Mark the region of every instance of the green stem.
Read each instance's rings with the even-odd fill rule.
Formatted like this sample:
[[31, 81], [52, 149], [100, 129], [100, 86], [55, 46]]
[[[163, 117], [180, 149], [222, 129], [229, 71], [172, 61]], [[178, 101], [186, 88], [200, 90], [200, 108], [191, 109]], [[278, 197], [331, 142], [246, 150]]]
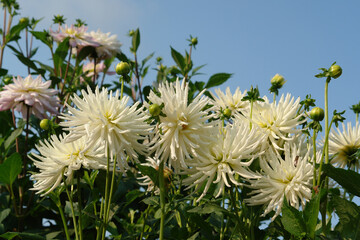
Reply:
[[65, 216], [61, 206], [60, 202], [57, 202], [56, 204], [59, 210], [60, 215], [63, 223], [65, 235], [66, 235], [66, 239], [69, 240], [70, 240], [70, 238], [67, 225], [66, 222]]
[[[251, 106], [250, 111], [250, 119], [251, 121], [252, 120], [253, 108], [253, 101], [251, 101], [251, 105], [250, 108]], [[250, 120], [250, 130], [252, 129], [252, 123]]]
[[161, 161], [160, 165], [159, 166], [159, 178], [160, 196], [160, 201], [161, 213], [160, 226], [160, 230], [159, 239], [162, 240], [164, 239], [164, 234], [165, 216], [165, 192], [164, 173], [164, 161]]
[[315, 168], [316, 164], [316, 141], [317, 135], [316, 137], [317, 133], [315, 129], [313, 132], [313, 157], [314, 155], [313, 160], [313, 166], [314, 170], [313, 177], [313, 187], [317, 186], [316, 185], [316, 166]]
[[276, 93], [274, 91], [273, 102], [276, 102]]
[[[328, 78], [325, 85], [325, 143], [328, 143], [329, 131], [329, 125], [328, 108], [328, 84], [330, 81], [330, 79]], [[326, 144], [325, 151], [325, 164], [328, 164], [329, 162], [329, 149], [328, 144]]]
[[124, 77], [121, 76], [120, 78], [121, 80], [121, 92], [120, 99], [124, 98], [123, 97], [124, 82]]
[[77, 240], [79, 240], [79, 238], [77, 224], [75, 216], [75, 213], [73, 205], [72, 197], [68, 190], [68, 185], [67, 187], [66, 180], [64, 174], [62, 176], [66, 191], [70, 204], [72, 215], [74, 227], [75, 235]]
[[78, 203], [79, 219], [79, 234], [80, 240], [84, 239], [83, 238], [82, 227], [82, 207], [81, 200], [82, 202], [81, 193], [80, 180], [80, 176], [81, 175], [77, 174], [77, 185]]
[[102, 238], [104, 240], [105, 238], [105, 234], [107, 226], [107, 222], [106, 215], [108, 206], [109, 190], [109, 180], [110, 162], [110, 153], [109, 146], [107, 146], [107, 164], [106, 175], [105, 192], [104, 206], [103, 211], [104, 211], [103, 218]]
[[[116, 158], [115, 156], [114, 162], [112, 174], [112, 177], [110, 187], [110, 193], [107, 206], [106, 217], [106, 222], [108, 222], [109, 215], [111, 203], [113, 191], [114, 182], [115, 178], [116, 168]], [[127, 159], [128, 161], [128, 158]]]

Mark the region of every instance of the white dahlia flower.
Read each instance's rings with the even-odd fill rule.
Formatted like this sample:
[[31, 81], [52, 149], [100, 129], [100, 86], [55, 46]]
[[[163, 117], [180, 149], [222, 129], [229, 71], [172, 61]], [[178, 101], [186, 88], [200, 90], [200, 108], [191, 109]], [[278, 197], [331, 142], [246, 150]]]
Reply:
[[219, 89], [215, 89], [215, 93], [218, 95], [211, 93], [214, 99], [213, 101], [216, 111], [220, 112], [219, 111], [227, 109], [231, 110], [233, 112], [241, 112], [248, 108], [249, 106], [249, 102], [247, 101], [242, 101], [242, 98], [246, 95], [246, 91], [242, 92], [241, 92], [239, 87], [236, 89], [234, 94], [232, 94], [229, 87], [227, 87], [225, 93], [223, 92]]
[[[259, 126], [260, 130], [266, 136], [268, 140], [268, 144], [271, 145], [276, 149], [282, 149], [283, 142], [292, 140], [296, 134], [301, 134], [302, 129], [297, 127], [306, 120], [301, 121], [302, 114], [297, 114], [300, 107], [300, 98], [295, 99], [288, 93], [285, 98], [283, 94], [278, 102], [269, 103], [268, 99], [264, 98], [265, 102], [259, 103], [254, 104], [253, 109], [252, 117], [251, 122]], [[250, 114], [249, 112], [245, 115], [250, 119]]]
[[295, 143], [285, 143], [284, 148], [284, 158], [270, 148], [264, 155], [260, 156], [260, 166], [262, 170], [260, 173], [256, 173], [256, 179], [250, 180], [245, 180], [250, 183], [249, 188], [255, 189], [250, 193], [251, 197], [245, 200], [246, 203], [251, 206], [258, 205], [266, 205], [266, 206], [263, 216], [274, 210], [276, 214], [272, 217], [272, 221], [280, 214], [283, 203], [284, 197], [285, 196], [290, 205], [298, 209], [301, 203], [304, 208], [306, 201], [310, 200], [312, 192], [313, 165], [308, 160], [311, 149], [309, 149], [305, 155], [301, 155], [302, 147], [300, 147]]
[[258, 129], [254, 127], [250, 130], [248, 123], [240, 123], [242, 124], [227, 125], [213, 140], [212, 145], [208, 148], [204, 149], [192, 160], [188, 162], [190, 168], [184, 171], [184, 173], [190, 175], [182, 182], [190, 188], [196, 185], [196, 190], [200, 189], [205, 183], [205, 187], [201, 195], [197, 201], [204, 197], [212, 184], [218, 184], [219, 186], [216, 196], [217, 198], [223, 191], [225, 186], [231, 188], [231, 184], [236, 185], [240, 185], [239, 181], [236, 179], [235, 175], [238, 175], [244, 178], [252, 178], [256, 176], [246, 168], [250, 166], [254, 159], [261, 155], [259, 146], [263, 140], [264, 136], [259, 136]]
[[188, 103], [188, 84], [184, 80], [181, 84], [177, 79], [173, 84], [167, 82], [160, 84], [158, 90], [161, 96], [157, 96], [154, 92], [150, 92], [148, 99], [151, 103], [160, 105], [164, 104], [162, 111], [164, 116], [160, 115], [160, 124], [158, 125], [156, 133], [152, 141], [153, 146], [151, 148], [157, 157], [164, 161], [169, 161], [169, 167], [174, 167], [176, 173], [180, 167], [186, 167], [187, 165], [185, 160], [197, 155], [196, 150], [207, 147], [211, 141], [212, 137], [212, 133], [215, 129], [215, 122], [207, 121], [215, 115], [209, 114], [209, 110], [204, 110], [210, 100], [205, 96], [200, 93], [192, 102]]
[[76, 107], [67, 106], [68, 112], [59, 117], [65, 120], [59, 124], [65, 127], [65, 130], [70, 131], [66, 139], [68, 141], [72, 141], [87, 135], [89, 145], [94, 145], [100, 143], [106, 145], [105, 149], [109, 148], [111, 156], [117, 155], [120, 164], [119, 168], [127, 167], [126, 154], [132, 159], [136, 159], [139, 154], [145, 154], [147, 150], [146, 144], [140, 143], [149, 135], [153, 128], [144, 121], [148, 118], [143, 112], [141, 108], [138, 108], [139, 103], [137, 101], [133, 106], [128, 106], [129, 96], [124, 96], [121, 100], [117, 90], [114, 96], [111, 90], [109, 94], [106, 88], [103, 88], [101, 93], [97, 87], [94, 94], [88, 86], [88, 92], [82, 91], [83, 99], [76, 95], [71, 98]]
[[20, 76], [12, 78], [14, 83], [5, 85], [4, 89], [0, 94], [0, 111], [7, 110], [13, 108], [17, 111], [22, 113], [23, 118], [27, 119], [27, 110], [30, 106], [30, 110], [29, 114], [33, 114], [39, 118], [48, 118], [46, 111], [47, 111], [53, 114], [58, 114], [56, 107], [60, 107], [58, 97], [55, 95], [59, 92], [54, 89], [49, 89], [51, 81], [42, 82], [41, 75], [34, 79], [29, 75], [24, 79]]
[[105, 59], [110, 58], [121, 52], [120, 49], [121, 45], [122, 45], [118, 39], [117, 40], [117, 35], [111, 35], [110, 37], [111, 32], [105, 33], [104, 33], [99, 30], [97, 31], [90, 31], [92, 32], [85, 34], [98, 43], [97, 47], [96, 45], [96, 49], [97, 57], [100, 59]]
[[329, 154], [333, 156], [331, 163], [339, 167], [343, 168], [347, 167], [353, 170], [358, 170], [360, 165], [359, 159], [355, 154], [360, 148], [360, 126], [358, 123], [354, 126], [352, 126], [351, 122], [348, 122], [346, 127], [342, 122], [342, 132], [338, 127], [336, 130], [332, 130], [329, 136]]
[[32, 189], [43, 195], [45, 195], [49, 193], [59, 186], [63, 179], [63, 175], [67, 178], [66, 182], [71, 182], [74, 172], [82, 167], [89, 169], [107, 169], [107, 159], [104, 154], [104, 147], [100, 145], [92, 148], [87, 145], [87, 139], [83, 137], [78, 139], [75, 141], [68, 143], [64, 142], [65, 135], [58, 137], [54, 134], [49, 141], [40, 142], [36, 147], [39, 153], [40, 154], [32, 153], [28, 156], [34, 161], [34, 165], [41, 171], [32, 175], [32, 179], [36, 181]]

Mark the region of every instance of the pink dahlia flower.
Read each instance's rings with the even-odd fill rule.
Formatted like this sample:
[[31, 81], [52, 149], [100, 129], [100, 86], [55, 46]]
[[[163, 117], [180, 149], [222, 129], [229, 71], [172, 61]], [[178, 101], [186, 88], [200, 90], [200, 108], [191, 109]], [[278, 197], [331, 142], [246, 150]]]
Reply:
[[24, 79], [18, 75], [17, 79], [13, 78], [14, 83], [5, 86], [3, 91], [0, 94], [0, 111], [7, 110], [13, 108], [17, 111], [22, 113], [23, 118], [27, 118], [27, 108], [30, 107], [30, 114], [34, 114], [37, 118], [47, 118], [46, 110], [47, 111], [53, 114], [58, 114], [56, 107], [60, 106], [58, 98], [56, 95], [58, 90], [53, 89], [49, 89], [51, 81], [42, 82], [41, 75], [34, 79], [29, 75]]
[[54, 40], [58, 42], [62, 42], [65, 38], [69, 37], [69, 43], [71, 47], [86, 46], [92, 46], [96, 47], [100, 45], [90, 36], [86, 34], [87, 29], [88, 28], [84, 26], [78, 27], [73, 26], [75, 25], [71, 25], [69, 28], [66, 24], [65, 27], [60, 26], [59, 31], [57, 32], [53, 32], [50, 28], [50, 34], [53, 38]]

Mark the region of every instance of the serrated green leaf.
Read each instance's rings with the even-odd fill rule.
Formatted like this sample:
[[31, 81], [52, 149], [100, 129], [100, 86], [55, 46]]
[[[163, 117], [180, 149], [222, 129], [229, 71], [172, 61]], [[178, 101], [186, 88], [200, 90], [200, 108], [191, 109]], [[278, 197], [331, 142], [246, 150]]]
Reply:
[[315, 229], [317, 224], [319, 212], [320, 204], [320, 194], [316, 194], [318, 195], [314, 195], [311, 200], [307, 203], [304, 212], [303, 210], [303, 215], [306, 225], [306, 227], [307, 231], [311, 238], [315, 239]]
[[159, 186], [159, 178], [157, 170], [156, 171], [153, 167], [145, 166], [139, 164], [137, 165], [142, 175], [144, 175], [149, 176], [152, 181], [153, 182], [155, 186]]
[[223, 212], [227, 212], [226, 210], [219, 206], [214, 204], [208, 203], [207, 204], [203, 204], [205, 205], [198, 206], [187, 211], [188, 212], [192, 213], [205, 214], [216, 213]]
[[8, 70], [6, 69], [0, 68], [0, 76], [5, 76], [8, 72]]
[[18, 153], [13, 153], [10, 157], [5, 160], [0, 166], [0, 182], [10, 185], [16, 180], [17, 176], [21, 173], [22, 167], [22, 162], [21, 155]]
[[151, 196], [142, 200], [145, 204], [150, 205], [159, 205], [159, 196]]
[[173, 59], [177, 65], [181, 70], [183, 73], [185, 70], [185, 60], [183, 56], [181, 54], [171, 47], [171, 55]]
[[222, 84], [228, 80], [232, 75], [233, 74], [225, 73], [219, 73], [212, 75], [209, 79], [205, 87], [205, 88], [209, 88], [221, 85]]
[[90, 56], [94, 56], [96, 54], [96, 50], [95, 47], [91, 46], [86, 46], [82, 48], [79, 53], [77, 57], [77, 61], [80, 62], [86, 58], [86, 57]]
[[60, 43], [55, 51], [54, 56], [54, 64], [58, 70], [59, 69], [60, 69], [61, 64], [65, 59], [69, 51], [69, 38], [66, 38]]
[[12, 211], [10, 210], [12, 209], [9, 208], [1, 210], [0, 215], [0, 223], [2, 223], [10, 213]]
[[293, 235], [299, 237], [304, 233], [306, 233], [306, 226], [302, 217], [302, 216], [301, 212], [294, 208], [290, 206], [289, 205], [285, 197], [284, 199], [282, 209], [282, 216], [281, 221], [285, 229], [286, 230]]
[[333, 179], [350, 193], [351, 193], [357, 196], [360, 196], [360, 183], [359, 185], [360, 179], [360, 174], [351, 170], [347, 169], [337, 168], [334, 167], [330, 164], [326, 164], [322, 167], [326, 175]]
[[45, 31], [42, 32], [38, 31], [30, 31], [34, 37], [42, 42], [48, 46], [51, 46], [52, 42], [50, 41], [48, 37], [49, 37], [49, 33]]
[[6, 140], [4, 144], [5, 149], [7, 150], [10, 146], [15, 140], [18, 136], [20, 136], [23, 130], [23, 127], [25, 126], [19, 126], [18, 128], [14, 130]]
[[137, 189], [135, 189], [131, 191], [126, 194], [126, 202], [125, 206], [127, 206], [133, 202], [135, 200], [140, 197], [144, 195], [144, 193]]
[[137, 52], [140, 42], [140, 32], [138, 27], [134, 33], [134, 34], [132, 38], [132, 48], [133, 52]]
[[358, 206], [354, 203], [342, 198], [338, 196], [333, 196], [331, 199], [331, 207], [332, 205], [335, 209], [335, 213], [339, 216], [339, 221], [335, 228], [336, 231], [340, 232], [342, 238], [351, 239], [359, 239], [360, 235], [360, 207]]

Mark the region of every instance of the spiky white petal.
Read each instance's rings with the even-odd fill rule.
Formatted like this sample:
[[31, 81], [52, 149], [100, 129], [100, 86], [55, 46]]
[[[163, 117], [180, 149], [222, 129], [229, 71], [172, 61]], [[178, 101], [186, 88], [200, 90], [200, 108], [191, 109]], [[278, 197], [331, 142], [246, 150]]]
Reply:
[[36, 147], [39, 153], [31, 153], [30, 158], [34, 161], [34, 165], [41, 171], [32, 175], [32, 179], [36, 181], [32, 189], [43, 195], [45, 195], [49, 193], [59, 186], [63, 179], [63, 175], [67, 177], [67, 181], [71, 181], [74, 171], [78, 170], [83, 167], [89, 169], [106, 169], [107, 165], [107, 160], [104, 154], [104, 147], [99, 145], [94, 148], [88, 146], [86, 137], [80, 138], [75, 141], [68, 143], [64, 142], [65, 135], [60, 136], [59, 138], [54, 134], [49, 141], [40, 142]]
[[272, 217], [272, 221], [280, 214], [283, 203], [284, 197], [285, 196], [290, 205], [296, 208], [299, 208], [300, 204], [304, 207], [305, 203], [310, 200], [313, 174], [313, 165], [307, 161], [311, 150], [309, 149], [305, 155], [301, 155], [301, 151], [302, 147], [295, 143], [291, 143], [286, 142], [284, 146], [284, 158], [270, 148], [265, 155], [260, 156], [260, 166], [262, 170], [260, 173], [257, 173], [257, 179], [251, 180], [246, 180], [250, 183], [249, 188], [255, 189], [250, 193], [251, 197], [245, 200], [246, 203], [251, 206], [256, 205], [267, 205], [263, 215], [265, 215], [274, 210], [276, 214]]
[[114, 96], [111, 90], [110, 93], [104, 87], [100, 93], [98, 86], [95, 90], [94, 94], [88, 86], [87, 92], [82, 91], [83, 99], [75, 94], [71, 99], [75, 106], [74, 108], [68, 105], [69, 113], [62, 114], [61, 118], [65, 120], [59, 124], [65, 127], [65, 130], [70, 131], [66, 141], [72, 141], [84, 136], [88, 136], [89, 145], [94, 145], [100, 143], [105, 144], [106, 148], [109, 148], [111, 156], [118, 155], [117, 159], [119, 160], [120, 168], [127, 168], [126, 155], [135, 160], [139, 154], [145, 154], [147, 150], [147, 144], [140, 143], [150, 134], [152, 127], [145, 122], [147, 118], [141, 108], [138, 108], [139, 102], [137, 102], [131, 106], [128, 106], [129, 97], [125, 96], [120, 100], [118, 90]]
[[336, 128], [336, 132], [333, 128], [329, 136], [329, 154], [333, 156], [331, 163], [339, 167], [343, 168], [348, 167], [354, 170], [358, 170], [360, 165], [359, 158], [355, 154], [360, 148], [360, 124], [358, 123], [354, 126], [352, 126], [351, 122], [348, 122], [346, 126], [342, 122], [342, 131], [340, 128]]
[[227, 87], [225, 93], [223, 92], [219, 89], [215, 89], [215, 91], [216, 95], [212, 93], [211, 93], [214, 99], [212, 102], [214, 104], [216, 111], [220, 111], [225, 109], [229, 109], [232, 111], [242, 112], [243, 111], [249, 107], [249, 102], [247, 101], [242, 101], [242, 98], [246, 95], [246, 91], [242, 92], [241, 92], [239, 87], [236, 89], [234, 94], [232, 94], [229, 87]]
[[211, 122], [207, 121], [214, 116], [208, 112], [212, 109], [204, 110], [210, 100], [201, 93], [190, 103], [188, 101], [188, 83], [177, 80], [173, 83], [166, 82], [161, 84], [158, 89], [161, 96], [157, 96], [154, 92], [150, 92], [148, 99], [154, 104], [160, 105], [164, 104], [162, 111], [165, 116], [160, 116], [160, 123], [157, 129], [156, 134], [152, 141], [153, 144], [152, 149], [157, 157], [165, 161], [169, 161], [169, 167], [173, 166], [176, 172], [181, 167], [187, 167], [185, 160], [197, 155], [196, 150], [207, 147], [211, 141], [212, 137], [212, 132], [216, 123], [215, 121]]
[[247, 169], [255, 158], [262, 154], [259, 147], [264, 138], [258, 134], [258, 129], [254, 126], [251, 130], [248, 124], [244, 122], [243, 123], [226, 126], [213, 140], [213, 142], [210, 148], [202, 149], [196, 158], [188, 162], [190, 169], [184, 170], [184, 173], [190, 175], [182, 182], [190, 188], [196, 185], [196, 190], [200, 189], [205, 183], [205, 187], [198, 201], [205, 196], [212, 183], [213, 184], [219, 184], [218, 192], [215, 194], [217, 198], [223, 191], [225, 186], [230, 187], [230, 184], [237, 185], [241, 185], [236, 179], [235, 175], [239, 175], [244, 178], [252, 178], [256, 176], [253, 173]]
[[37, 118], [48, 118], [46, 111], [56, 115], [58, 113], [56, 108], [60, 106], [58, 97], [56, 95], [58, 91], [54, 89], [50, 89], [51, 81], [42, 82], [41, 75], [34, 79], [29, 75], [24, 79], [21, 77], [13, 78], [13, 84], [6, 85], [3, 90], [0, 94], [0, 111], [7, 110], [13, 108], [17, 111], [22, 113], [23, 118], [27, 119], [27, 110], [30, 106], [30, 113], [34, 114]]
[[268, 146], [272, 146], [276, 149], [282, 149], [283, 142], [293, 139], [295, 135], [301, 133], [302, 129], [297, 127], [301, 124], [307, 120], [301, 120], [303, 114], [298, 112], [300, 105], [300, 98], [296, 99], [289, 94], [287, 94], [285, 98], [283, 94], [279, 101], [270, 103], [266, 97], [264, 98], [265, 102], [259, 103], [254, 103], [252, 115], [250, 118], [250, 110], [245, 114], [253, 123], [259, 126], [263, 134], [267, 137], [268, 141]]

